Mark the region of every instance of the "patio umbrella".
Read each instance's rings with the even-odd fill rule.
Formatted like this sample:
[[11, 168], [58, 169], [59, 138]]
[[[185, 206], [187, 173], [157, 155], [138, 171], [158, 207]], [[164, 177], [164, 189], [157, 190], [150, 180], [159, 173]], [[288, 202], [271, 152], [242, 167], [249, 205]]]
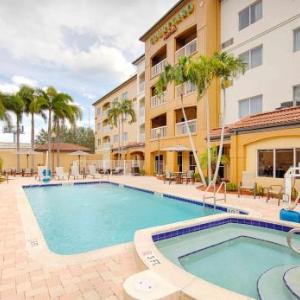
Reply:
[[21, 150], [17, 152], [17, 154], [22, 155], [26, 155], [27, 169], [28, 167], [28, 162], [29, 156], [36, 155], [40, 154], [38, 153], [40, 152], [37, 152], [31, 149], [27, 149], [29, 150]]
[[190, 151], [192, 150], [182, 145], [174, 145], [176, 146], [172, 146], [161, 149], [161, 151], [176, 152]]
[[80, 160], [81, 156], [86, 156], [90, 155], [89, 153], [79, 150], [80, 151], [76, 151], [69, 154], [70, 155], [74, 156], [78, 156], [79, 164], [79, 171], [80, 169]]

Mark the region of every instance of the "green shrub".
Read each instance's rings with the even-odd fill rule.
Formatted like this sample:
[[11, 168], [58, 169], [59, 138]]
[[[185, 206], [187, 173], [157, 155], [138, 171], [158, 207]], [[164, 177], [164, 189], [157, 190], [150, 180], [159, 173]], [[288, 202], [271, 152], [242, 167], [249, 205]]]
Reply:
[[228, 182], [227, 184], [226, 182], [226, 190], [229, 191], [237, 191], [237, 185], [236, 184], [232, 182]]
[[144, 169], [140, 169], [139, 172], [140, 175], [143, 176], [145, 175], [145, 170]]
[[297, 199], [298, 193], [296, 189], [294, 188], [293, 188], [291, 193], [291, 197], [293, 200]]
[[264, 193], [264, 189], [262, 185], [256, 185], [256, 195], [261, 195], [261, 197]]

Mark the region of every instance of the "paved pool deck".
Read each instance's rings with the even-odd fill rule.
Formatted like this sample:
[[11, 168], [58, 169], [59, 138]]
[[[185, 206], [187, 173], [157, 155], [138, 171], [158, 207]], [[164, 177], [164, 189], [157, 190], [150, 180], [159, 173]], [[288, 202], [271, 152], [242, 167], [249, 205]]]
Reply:
[[[133, 243], [124, 244], [108, 248], [101, 249], [78, 255], [66, 256], [54, 254], [48, 249], [40, 230], [25, 196], [22, 185], [33, 184], [38, 182], [32, 178], [13, 177], [9, 182], [0, 184], [0, 299], [105, 299], [123, 299], [123, 293], [122, 284], [127, 277], [139, 271], [135, 262], [135, 253]], [[139, 177], [125, 176], [112, 176], [108, 179], [114, 182], [152, 190], [157, 192], [170, 194], [198, 200], [202, 200], [203, 192], [196, 189], [196, 185], [177, 185], [173, 183], [169, 185], [153, 177], [143, 176]], [[265, 218], [272, 219], [278, 219], [279, 209], [276, 200], [272, 200], [268, 203], [262, 198], [243, 197], [239, 199], [234, 195], [228, 195], [226, 205], [252, 211]], [[217, 204], [224, 204], [223, 200]]]

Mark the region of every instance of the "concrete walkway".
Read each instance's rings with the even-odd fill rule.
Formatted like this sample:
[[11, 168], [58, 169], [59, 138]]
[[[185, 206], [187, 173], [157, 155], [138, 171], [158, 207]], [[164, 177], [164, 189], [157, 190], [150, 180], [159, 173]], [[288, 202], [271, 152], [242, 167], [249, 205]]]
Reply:
[[[65, 256], [51, 254], [48, 249], [40, 251], [35, 249], [35, 241], [28, 238], [28, 233], [40, 231], [31, 211], [29, 217], [31, 224], [24, 218], [27, 200], [23, 198], [22, 185], [37, 183], [33, 178], [19, 178], [15, 177], [7, 183], [0, 184], [0, 299], [122, 299], [122, 284], [127, 277], [138, 271], [134, 258], [134, 249], [132, 243], [117, 246], [98, 250], [90, 253], [77, 255], [73, 260]], [[203, 194], [192, 185], [168, 185], [152, 177], [113, 176], [110, 180], [120, 183], [153, 190], [159, 192], [173, 194], [200, 200]], [[249, 197], [238, 198], [230, 195], [226, 204], [233, 206], [254, 211], [267, 218], [278, 219], [279, 208], [275, 201], [266, 203], [264, 199], [253, 199]], [[36, 239], [43, 239], [43, 236]], [[52, 262], [51, 255], [54, 257]]]

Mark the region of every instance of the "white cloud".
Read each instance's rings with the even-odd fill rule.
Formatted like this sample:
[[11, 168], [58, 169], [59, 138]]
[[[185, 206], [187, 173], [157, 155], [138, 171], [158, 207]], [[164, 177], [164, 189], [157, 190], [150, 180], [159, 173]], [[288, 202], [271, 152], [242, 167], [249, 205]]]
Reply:
[[19, 90], [19, 86], [16, 85], [12, 83], [0, 83], [0, 91], [4, 93], [8, 93], [11, 94], [15, 93]]
[[27, 78], [23, 76], [14, 75], [12, 78], [12, 82], [17, 85], [28, 85], [34, 87], [36, 87], [38, 84], [39, 83], [35, 80], [28, 78]]

